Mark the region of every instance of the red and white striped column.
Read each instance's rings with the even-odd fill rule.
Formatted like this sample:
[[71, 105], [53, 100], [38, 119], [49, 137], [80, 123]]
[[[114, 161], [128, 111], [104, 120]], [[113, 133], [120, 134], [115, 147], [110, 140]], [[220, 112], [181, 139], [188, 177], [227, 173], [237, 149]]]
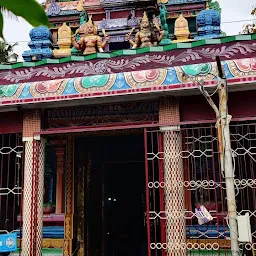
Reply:
[[23, 256], [37, 256], [42, 255], [42, 248], [43, 204], [44, 175], [44, 161], [45, 145], [44, 141], [34, 137], [34, 133], [40, 131], [41, 127], [41, 120], [39, 111], [34, 110], [24, 112], [23, 127], [23, 140], [25, 144], [25, 152], [24, 175], [23, 202], [23, 218], [22, 241], [22, 246], [21, 248]]

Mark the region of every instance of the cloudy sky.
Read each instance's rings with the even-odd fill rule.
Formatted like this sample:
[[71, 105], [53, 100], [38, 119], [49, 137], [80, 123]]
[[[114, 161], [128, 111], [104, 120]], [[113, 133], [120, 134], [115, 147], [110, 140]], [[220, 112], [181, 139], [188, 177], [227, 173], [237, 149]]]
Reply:
[[[222, 8], [222, 30], [228, 34], [226, 35], [234, 35], [238, 34], [241, 30], [244, 23], [247, 23], [243, 20], [249, 20], [253, 18], [250, 14], [252, 9], [252, 6], [254, 1], [250, 0], [218, 0]], [[21, 19], [16, 20], [6, 17], [4, 27], [4, 35], [7, 42], [11, 43], [18, 42], [18, 46], [15, 48], [15, 52], [20, 56], [24, 50], [28, 49], [27, 44], [29, 40], [29, 32], [32, 27], [25, 21]], [[45, 0], [38, 0], [39, 2], [43, 2]]]

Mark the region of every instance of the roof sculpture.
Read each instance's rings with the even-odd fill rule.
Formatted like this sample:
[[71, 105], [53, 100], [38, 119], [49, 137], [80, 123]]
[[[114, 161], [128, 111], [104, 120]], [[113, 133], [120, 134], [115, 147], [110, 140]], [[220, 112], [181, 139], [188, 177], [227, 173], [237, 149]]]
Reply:
[[[42, 46], [44, 54], [39, 54], [38, 44], [34, 38], [29, 45], [33, 50], [24, 52], [23, 56], [26, 61], [34, 61], [52, 57], [51, 49], [54, 45], [54, 58], [60, 58], [72, 55], [79, 55], [95, 53], [96, 51], [103, 52], [109, 52], [111, 43], [118, 42], [125, 42], [130, 43], [132, 49], [162, 45], [160, 46], [169, 45], [173, 43], [188, 42], [192, 40], [197, 40], [221, 37], [220, 22], [220, 13], [216, 10], [209, 9], [200, 11], [196, 18], [197, 31], [195, 36], [195, 32], [190, 30], [190, 24], [191, 20], [186, 19], [188, 14], [182, 10], [174, 23], [174, 27], [171, 28], [169, 22], [173, 18], [170, 14], [168, 6], [186, 6], [201, 9], [203, 4], [207, 8], [208, 0], [168, 0], [159, 0], [157, 8], [150, 3], [150, 0], [143, 0], [138, 2], [147, 2], [147, 11], [139, 15], [144, 16], [140, 19], [134, 15], [144, 8], [140, 7], [135, 11], [138, 1], [131, 0], [127, 2], [135, 4], [123, 9], [120, 9], [124, 4], [123, 0], [90, 0], [90, 2], [99, 5], [109, 5], [98, 11], [94, 8], [93, 20], [88, 21], [88, 17], [92, 11], [91, 9], [85, 10], [85, 0], [60, 2], [56, 0], [47, 3], [46, 8], [48, 15], [57, 17], [63, 19], [61, 16], [64, 12], [71, 9], [77, 12], [76, 17], [79, 20], [75, 23], [67, 21], [58, 25], [57, 30], [54, 26], [54, 44], [50, 43], [48, 46]], [[118, 49], [127, 49], [130, 44], [120, 44]], [[88, 34], [88, 24], [92, 22], [93, 31]], [[87, 44], [90, 44], [91, 51], [85, 51]], [[102, 10], [105, 12], [105, 18], [102, 18]], [[130, 12], [129, 17], [123, 16]], [[200, 8], [195, 4], [200, 3]], [[145, 32], [150, 30], [150, 35]], [[102, 34], [105, 40], [101, 40]], [[113, 7], [116, 6], [120, 12]], [[71, 40], [73, 45], [71, 50]], [[86, 2], [86, 9], [88, 7]], [[127, 37], [124, 36], [128, 33]]]
[[135, 49], [139, 47], [142, 48], [146, 47], [155, 46], [162, 40], [164, 35], [164, 31], [160, 31], [160, 26], [159, 28], [157, 24], [154, 25], [158, 28], [159, 32], [158, 34], [154, 31], [153, 27], [148, 17], [146, 12], [144, 12], [140, 25], [140, 31], [136, 33], [134, 42], [131, 38], [131, 35], [134, 29], [128, 34], [127, 35], [127, 39], [132, 46], [132, 49]]
[[217, 10], [207, 9], [209, 10], [204, 10], [200, 12], [196, 19], [197, 24], [198, 28], [198, 36], [194, 39], [197, 40], [211, 38], [216, 38], [221, 37], [221, 31], [220, 27], [221, 21], [221, 15]]
[[189, 41], [190, 34], [189, 27], [187, 19], [186, 20], [182, 14], [181, 13], [178, 19], [176, 19], [175, 24], [174, 33], [176, 37], [176, 40], [173, 42], [184, 42]]
[[92, 20], [92, 16], [89, 16], [89, 20], [85, 24], [84, 36], [82, 37], [77, 41], [76, 39], [76, 35], [72, 36], [72, 43], [74, 47], [78, 50], [83, 51], [84, 56], [85, 55], [95, 53], [98, 51], [103, 52], [106, 45], [108, 43], [109, 37], [103, 30], [104, 37], [105, 41], [102, 41], [101, 37], [98, 35], [97, 26], [95, 26]]
[[58, 41], [57, 43], [59, 47], [59, 49], [54, 49], [53, 54], [54, 52], [54, 57], [61, 57], [70, 56], [71, 54], [71, 47], [70, 49], [71, 44], [71, 40], [72, 32], [70, 27], [65, 23], [63, 23], [63, 25], [59, 28], [58, 33]]
[[40, 27], [34, 28], [30, 31], [30, 36], [31, 40], [28, 44], [28, 46], [32, 49], [30, 50], [24, 51], [23, 55], [22, 55], [25, 61], [36, 61], [44, 59], [50, 58], [54, 55], [52, 50], [53, 46], [52, 41], [52, 35], [50, 31], [47, 27], [43, 26], [38, 26]]
[[49, 16], [53, 15], [51, 16], [57, 15], [61, 12], [61, 8], [60, 7], [56, 2], [56, 0], [51, 0], [51, 3], [47, 11], [47, 15]]

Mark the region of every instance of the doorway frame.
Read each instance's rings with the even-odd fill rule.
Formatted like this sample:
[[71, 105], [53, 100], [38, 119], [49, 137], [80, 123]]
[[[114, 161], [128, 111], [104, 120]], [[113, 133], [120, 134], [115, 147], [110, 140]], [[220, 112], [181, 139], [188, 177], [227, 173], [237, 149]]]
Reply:
[[[90, 127], [79, 129], [74, 128], [65, 130], [59, 129], [50, 130], [39, 132], [35, 135], [45, 136], [49, 135], [54, 136], [54, 135], [61, 136], [62, 139], [65, 138], [67, 142], [66, 145], [66, 178], [65, 176], [66, 182], [65, 200], [64, 204], [65, 206], [64, 225], [64, 235], [63, 252], [63, 256], [69, 256], [74, 254], [74, 250], [78, 249], [74, 245], [74, 215], [75, 195], [74, 191], [75, 181], [75, 166], [74, 162], [75, 156], [75, 139], [77, 136], [86, 135], [97, 132], [104, 134], [105, 131], [108, 135], [112, 132], [116, 134], [116, 131], [120, 131], [123, 133], [125, 129], [128, 132], [136, 131], [140, 129], [142, 133], [144, 145], [144, 151], [145, 155], [144, 159], [145, 163], [145, 182], [146, 186], [145, 188], [146, 202], [147, 230], [147, 240], [148, 256], [151, 256], [150, 241], [150, 233], [149, 210], [149, 202], [148, 177], [147, 150], [147, 141], [145, 135], [147, 132], [147, 126], [152, 127], [152, 124], [144, 125], [113, 126], [99, 127], [95, 130], [94, 128]], [[153, 125], [155, 127], [159, 127], [159, 125]]]

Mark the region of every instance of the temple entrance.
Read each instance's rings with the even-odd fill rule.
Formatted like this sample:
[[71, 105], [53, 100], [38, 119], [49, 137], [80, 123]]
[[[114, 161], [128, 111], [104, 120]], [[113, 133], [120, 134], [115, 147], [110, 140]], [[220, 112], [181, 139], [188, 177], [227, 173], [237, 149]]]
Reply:
[[102, 136], [96, 136], [80, 137], [76, 139], [75, 146], [75, 221], [76, 223], [74, 232], [76, 236], [78, 251], [77, 255], [96, 256], [125, 256], [131, 255], [138, 256], [147, 255], [147, 231], [145, 215], [146, 209], [146, 192], [144, 142], [143, 133], [137, 132], [134, 134], [126, 134]]

